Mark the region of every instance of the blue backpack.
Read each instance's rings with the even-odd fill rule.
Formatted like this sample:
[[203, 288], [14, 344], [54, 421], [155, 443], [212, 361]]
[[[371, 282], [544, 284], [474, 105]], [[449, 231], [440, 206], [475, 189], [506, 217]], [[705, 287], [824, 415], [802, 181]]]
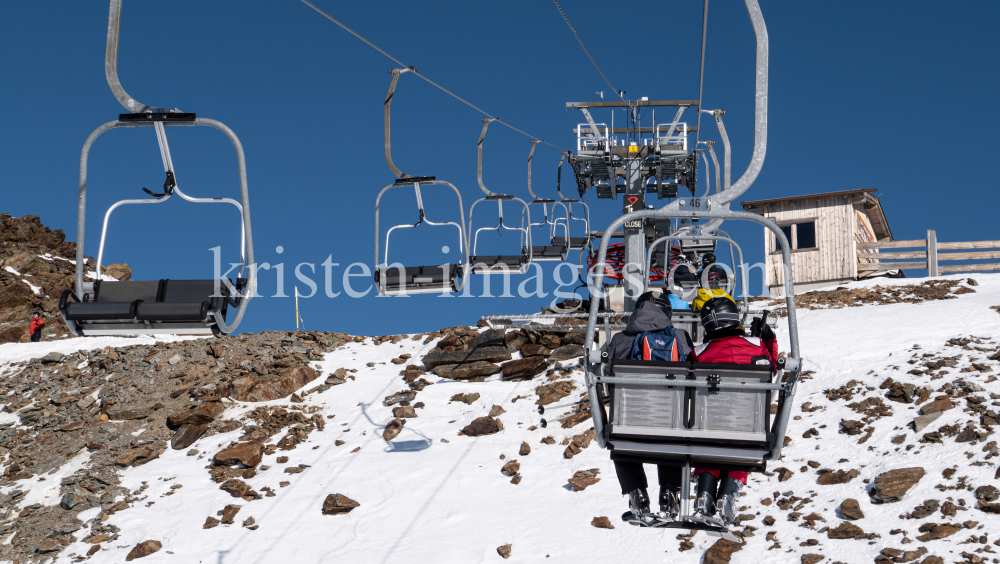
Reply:
[[636, 336], [628, 359], [637, 360], [670, 361], [686, 361], [686, 356], [678, 341], [676, 333], [670, 326], [661, 330], [643, 332]]

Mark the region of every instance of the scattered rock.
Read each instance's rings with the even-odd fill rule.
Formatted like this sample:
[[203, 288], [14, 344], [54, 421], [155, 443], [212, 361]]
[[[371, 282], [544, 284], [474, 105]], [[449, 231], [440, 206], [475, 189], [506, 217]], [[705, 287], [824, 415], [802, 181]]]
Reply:
[[976, 499], [982, 500], [988, 502], [996, 501], [1000, 495], [997, 488], [991, 485], [984, 486], [977, 487], [974, 493]]
[[703, 564], [729, 564], [734, 553], [740, 551], [743, 547], [742, 543], [730, 541], [723, 539], [719, 539], [710, 547], [706, 551], [704, 555]]
[[775, 468], [775, 472], [778, 476], [780, 482], [784, 482], [788, 480], [794, 476], [794, 473], [790, 470], [783, 467]]
[[403, 419], [396, 417], [395, 419], [387, 424], [383, 432], [383, 439], [388, 442], [395, 438], [401, 432], [406, 421]]
[[451, 397], [449, 401], [455, 401], [464, 403], [470, 405], [476, 401], [481, 397], [479, 393], [463, 393], [459, 394], [456, 394]]
[[415, 406], [400, 406], [398, 407], [394, 407], [392, 411], [394, 417], [399, 418], [414, 418], [418, 416], [415, 410]]
[[228, 479], [220, 487], [220, 489], [227, 492], [233, 497], [243, 497], [250, 490], [250, 486], [241, 480], [237, 479]]
[[586, 488], [599, 482], [601, 480], [596, 476], [601, 472], [596, 467], [588, 470], [583, 470], [575, 472], [573, 477], [567, 481], [574, 491], [584, 491]]
[[859, 475], [857, 470], [852, 469], [851, 471], [838, 470], [834, 472], [829, 472], [823, 473], [818, 477], [817, 482], [820, 485], [831, 485], [847, 483]]
[[949, 524], [925, 523], [917, 530], [924, 534], [916, 536], [918, 541], [925, 542], [948, 537], [962, 530], [962, 526]]
[[489, 413], [489, 417], [496, 417], [504, 413], [507, 413], [505, 409], [498, 405], [493, 405]]
[[438, 376], [444, 378], [456, 380], [468, 380], [472, 378], [492, 375], [501, 371], [501, 367], [491, 362], [483, 361], [476, 361], [466, 364], [453, 364], [439, 365], [433, 368], [432, 372]]
[[915, 432], [920, 432], [940, 417], [943, 412], [939, 410], [924, 415], [920, 415], [914, 418], [913, 425]]
[[538, 356], [547, 356], [553, 352], [540, 344], [525, 343], [521, 348], [520, 351], [523, 357]]
[[229, 396], [237, 401], [254, 402], [260, 402], [281, 399], [289, 396], [294, 392], [319, 377], [319, 373], [309, 366], [299, 366], [291, 369], [283, 369], [273, 374], [262, 375], [258, 374], [246, 376], [234, 379], [229, 386]]
[[359, 503], [339, 493], [337, 494], [329, 494], [324, 501], [322, 508], [322, 514], [327, 515], [334, 515], [345, 514], [360, 506]]
[[510, 380], [530, 378], [545, 371], [548, 365], [545, 357], [539, 356], [532, 356], [521, 359], [513, 360], [502, 364], [503, 380]]
[[519, 471], [520, 465], [516, 459], [509, 461], [503, 466], [501, 470], [504, 475], [508, 476], [512, 476], [517, 475]]
[[237, 464], [241, 464], [245, 467], [252, 468], [257, 466], [261, 461], [264, 454], [264, 440], [238, 443], [225, 448], [218, 452], [213, 458], [213, 464], [220, 466], [232, 466]]
[[212, 516], [208, 516], [203, 526], [203, 529], [210, 529], [215, 527], [219, 525], [220, 521]]
[[506, 347], [496, 346], [486, 346], [467, 350], [448, 351], [436, 349], [424, 356], [422, 360], [424, 365], [428, 369], [432, 369], [438, 366], [453, 364], [467, 364], [479, 361], [483, 361], [492, 363], [506, 361], [511, 359], [511, 354]]
[[803, 554], [800, 558], [801, 564], [816, 564], [820, 562], [826, 558], [822, 555], [813, 553]]
[[503, 429], [502, 424], [499, 419], [487, 416], [483, 416], [475, 419], [468, 425], [461, 430], [458, 434], [475, 437], [497, 433]]
[[531, 449], [530, 447], [526, 442], [522, 442], [520, 447], [519, 454], [521, 456], [526, 456], [531, 453]]
[[108, 410], [107, 413], [109, 420], [116, 421], [132, 420], [145, 418], [153, 412], [152, 406], [142, 406], [126, 405], [121, 407], [116, 406]]
[[857, 526], [849, 522], [843, 522], [838, 526], [827, 531], [828, 538], [833, 539], [860, 539], [867, 538], [867, 533]]
[[386, 406], [390, 406], [406, 402], [410, 402], [414, 400], [417, 394], [412, 391], [404, 391], [385, 397], [383, 403]]
[[552, 352], [548, 357], [549, 362], [564, 361], [583, 356], [584, 350], [583, 346], [575, 344], [571, 344], [569, 345], [564, 345], [552, 351]]
[[221, 520], [222, 524], [233, 524], [236, 515], [240, 510], [242, 506], [234, 504], [229, 504], [222, 510], [217, 513], [222, 516]]
[[497, 552], [501, 557], [508, 560], [511, 554], [512, 544], [506, 544], [497, 548]]
[[895, 502], [900, 500], [913, 485], [915, 485], [925, 474], [923, 467], [912, 467], [892, 470], [883, 473], [876, 477], [870, 492], [872, 499], [878, 502]]
[[864, 515], [857, 500], [849, 497], [842, 502], [839, 508], [841, 515], [848, 519], [853, 520], [863, 519]]
[[596, 528], [609, 529], [614, 529], [614, 527], [611, 523], [608, 517], [604, 516], [599, 516], [592, 519], [591, 525]]
[[536, 405], [548, 405], [556, 402], [568, 396], [576, 388], [571, 380], [560, 380], [547, 385], [537, 386], [535, 390], [539, 398], [536, 402]]
[[57, 551], [63, 548], [62, 544], [55, 540], [56, 539], [46, 538], [36, 547], [36, 552], [41, 553], [48, 553]]
[[928, 415], [934, 413], [946, 411], [955, 407], [949, 398], [945, 398], [925, 404], [919, 410], [920, 415]]
[[152, 540], [148, 540], [138, 544], [130, 551], [126, 557], [126, 561], [131, 561], [137, 558], [140, 558], [148, 556], [158, 551], [162, 548], [162, 544], [160, 541]]

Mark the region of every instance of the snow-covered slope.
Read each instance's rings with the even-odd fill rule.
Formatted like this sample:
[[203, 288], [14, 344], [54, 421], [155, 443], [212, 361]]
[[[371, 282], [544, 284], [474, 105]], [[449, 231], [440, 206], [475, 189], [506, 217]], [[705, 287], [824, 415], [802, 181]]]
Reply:
[[[535, 387], [548, 383], [543, 375], [523, 382], [502, 382], [497, 374], [481, 382], [461, 382], [425, 375], [431, 383], [415, 399], [424, 405], [391, 443], [381, 437], [393, 415], [382, 399], [407, 387], [391, 359], [407, 352], [415, 363], [436, 344], [408, 339], [376, 346], [369, 340], [347, 344], [316, 363], [324, 376], [340, 368], [354, 369], [346, 383], [307, 395], [299, 405], [283, 400], [251, 404], [227, 403], [229, 420], [262, 405], [315, 406], [327, 424], [293, 449], [266, 454], [255, 476], [245, 481], [259, 493], [271, 489], [276, 495], [247, 502], [221, 490], [206, 468], [215, 453], [237, 439], [246, 429], [204, 437], [192, 446], [200, 453], [169, 449], [151, 463], [120, 471], [123, 485], [135, 493], [132, 506], [107, 517], [121, 532], [89, 559], [95, 562], [122, 562], [133, 546], [150, 539], [162, 542], [161, 550], [142, 559], [148, 563], [310, 562], [499, 562], [499, 546], [511, 544], [509, 562], [718, 562], [704, 552], [717, 541], [703, 533], [677, 538], [687, 531], [635, 528], [618, 519], [627, 508], [608, 457], [595, 443], [568, 460], [563, 442], [590, 429], [589, 419], [570, 429], [539, 426]], [[799, 387], [788, 432], [791, 442], [767, 475], [753, 475], [741, 501], [746, 544], [731, 556], [734, 563], [818, 562], [807, 554], [822, 555], [825, 562], [873, 562], [883, 549], [927, 550], [916, 562], [935, 554], [947, 561], [992, 561], [992, 544], [1000, 535], [1000, 516], [978, 509], [974, 489], [1000, 483], [988, 443], [996, 436], [960, 443], [948, 431], [972, 423], [981, 435], [993, 430], [980, 424], [980, 415], [964, 411], [973, 396], [991, 411], [1000, 411], [997, 354], [1000, 318], [1000, 275], [977, 275], [975, 292], [940, 301], [799, 311], [801, 344], [809, 376]], [[867, 493], [868, 483], [887, 470], [921, 466], [926, 474], [896, 503], [874, 504]], [[0, 346], [0, 366], [55, 347], [66, 352], [111, 344], [74, 338], [54, 344]], [[837, 509], [848, 497], [857, 500], [865, 517], [852, 522], [872, 538], [830, 539], [827, 532], [844, 522]], [[908, 427], [922, 406], [949, 392], [962, 398], [920, 433]], [[922, 404], [889, 401], [880, 385], [888, 378], [931, 390]], [[489, 414], [494, 405], [503, 408], [501, 432], [479, 437], [460, 436], [457, 432], [476, 418]], [[919, 519], [900, 519], [929, 498], [957, 505], [954, 517], [937, 512]], [[348, 514], [323, 515], [324, 498], [339, 493], [361, 504]], [[917, 541], [925, 523], [955, 523], [961, 529], [944, 539]], [[578, 492], [566, 484], [576, 471], [597, 468], [601, 481]], [[233, 524], [204, 529], [205, 520], [232, 503], [241, 506]], [[856, 470], [858, 476], [843, 484], [819, 485], [816, 479], [826, 471]], [[864, 415], [848, 405], [877, 397], [892, 414]], [[58, 562], [69, 562], [92, 547], [80, 539], [59, 553]], [[500, 470], [512, 458], [520, 464], [518, 485]], [[561, 403], [576, 400], [584, 390], [581, 369], [571, 373], [577, 389]], [[839, 433], [841, 420], [862, 421], [861, 434]], [[471, 405], [449, 399], [462, 392], [481, 395]], [[615, 529], [594, 528], [590, 522], [601, 515], [609, 518]], [[927, 368], [927, 361], [952, 358], [955, 366]], [[939, 442], [920, 442], [924, 435], [944, 428]], [[655, 468], [646, 469], [655, 496]], [[787, 351], [784, 319], [778, 336]], [[564, 411], [550, 407], [546, 415], [551, 420]], [[848, 287], [874, 287], [880, 282], [863, 282]], [[285, 469], [307, 465], [300, 473], [286, 473]], [[947, 344], [954, 338], [972, 339], [964, 344]], [[252, 516], [254, 530], [240, 524]], [[95, 518], [98, 507], [80, 518]], [[518, 454], [524, 441], [531, 453]]]

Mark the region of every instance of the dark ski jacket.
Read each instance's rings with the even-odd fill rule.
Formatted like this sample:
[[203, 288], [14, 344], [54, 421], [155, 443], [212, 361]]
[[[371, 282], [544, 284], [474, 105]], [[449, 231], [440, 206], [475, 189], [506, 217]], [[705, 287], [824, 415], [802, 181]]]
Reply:
[[[608, 346], [607, 351], [611, 359], [628, 359], [636, 336], [643, 332], [661, 330], [667, 327], [673, 327], [670, 317], [662, 310], [651, 302], [643, 302], [632, 314], [625, 329], [614, 336]], [[690, 355], [694, 347], [690, 337], [685, 330], [674, 328], [680, 348], [686, 355]]]

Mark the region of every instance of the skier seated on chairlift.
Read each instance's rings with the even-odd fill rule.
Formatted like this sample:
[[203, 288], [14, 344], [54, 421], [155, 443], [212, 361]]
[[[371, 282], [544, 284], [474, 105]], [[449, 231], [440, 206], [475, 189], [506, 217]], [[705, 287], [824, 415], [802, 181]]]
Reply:
[[696, 296], [693, 301], [691, 306], [693, 311], [699, 311], [709, 301], [715, 298], [726, 298], [731, 301], [735, 302], [722, 286], [725, 279], [716, 272], [710, 271], [707, 275], [707, 280], [708, 288], [699, 288]]
[[706, 271], [709, 273], [718, 273], [721, 280], [724, 283], [727, 279], [727, 273], [725, 269], [717, 265], [717, 261], [716, 256], [710, 252], [702, 255], [701, 268], [697, 275], [700, 281]]
[[[701, 320], [705, 333], [705, 342], [695, 348], [692, 355], [697, 363], [718, 363], [768, 365], [773, 369], [778, 366], [778, 356], [776, 336], [766, 322], [766, 316], [754, 320], [751, 331], [752, 336], [747, 336], [741, 324], [739, 310], [733, 301], [726, 297], [717, 297], [707, 301], [701, 309]], [[697, 479], [697, 494], [694, 507], [695, 515], [728, 527], [736, 517], [736, 500], [740, 491], [747, 481], [748, 472], [695, 469]]]
[[[711, 299], [701, 310], [701, 321], [706, 333], [705, 342], [684, 355], [697, 362], [714, 363], [753, 364], [763, 363], [777, 366], [777, 347], [775, 335], [763, 320], [754, 323], [753, 332], [759, 333], [760, 337], [746, 337], [740, 322], [740, 313], [732, 299], [720, 297]], [[726, 472], [722, 474], [717, 470], [695, 469], [695, 474], [698, 478], [694, 516], [727, 528], [736, 517], [735, 501], [747, 478], [747, 472]], [[642, 525], [650, 511], [646, 477], [641, 463], [614, 461], [623, 494], [628, 496], [631, 514], [637, 518], [635, 522]], [[682, 468], [660, 464], [658, 468], [660, 519], [672, 520], [680, 511]], [[607, 353], [613, 358], [637, 358], [630, 356], [614, 356], [622, 353], [623, 347], [615, 347], [613, 339]], [[643, 354], [640, 358], [648, 360], [667, 360], [653, 357], [657, 355]], [[643, 333], [635, 333], [635, 338], [646, 335]], [[640, 310], [638, 303], [633, 318]], [[639, 343], [639, 349], [648, 348]]]
[[[611, 359], [625, 359], [671, 361], [684, 361], [691, 355], [694, 349], [691, 338], [685, 330], [673, 328], [671, 320], [672, 309], [669, 301], [660, 292], [646, 292], [639, 297], [625, 329], [613, 337], [606, 351]], [[614, 464], [623, 495], [627, 495], [634, 515], [641, 517], [649, 512], [649, 503], [646, 491], [648, 485], [642, 463], [615, 460]], [[679, 507], [679, 494], [681, 479], [681, 468], [659, 464], [658, 469], [661, 509]]]

